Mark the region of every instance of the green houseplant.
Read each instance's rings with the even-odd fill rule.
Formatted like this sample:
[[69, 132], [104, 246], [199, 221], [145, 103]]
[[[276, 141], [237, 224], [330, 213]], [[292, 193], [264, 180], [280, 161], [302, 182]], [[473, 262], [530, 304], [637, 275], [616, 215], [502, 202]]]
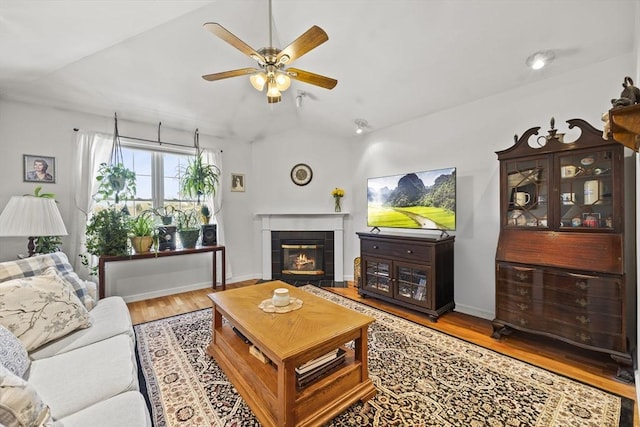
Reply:
[[154, 241], [156, 231], [155, 228], [155, 223], [150, 213], [151, 212], [143, 212], [135, 218], [128, 219], [129, 234], [129, 238], [131, 242], [131, 245], [135, 253], [145, 253], [150, 251]]
[[[34, 240], [35, 248], [34, 252], [37, 254], [44, 254], [56, 252], [60, 250], [60, 245], [62, 245], [62, 241], [60, 236], [36, 236]], [[41, 193], [42, 186], [37, 186], [34, 190], [33, 196], [38, 197], [54, 199], [55, 201], [55, 194], [51, 193]]]
[[172, 225], [174, 215], [176, 210], [174, 206], [169, 205], [155, 208], [151, 211], [158, 217], [159, 217], [163, 225]]
[[115, 205], [119, 203], [121, 199], [126, 200], [132, 199], [136, 193], [136, 173], [130, 170], [120, 163], [111, 164], [101, 163], [95, 179], [99, 182], [99, 188], [93, 198], [97, 201], [114, 199]]
[[186, 210], [176, 210], [175, 213], [177, 232], [180, 238], [183, 248], [195, 248], [200, 233], [198, 213], [195, 209], [190, 209]]
[[202, 152], [198, 150], [196, 154], [180, 172], [180, 186], [184, 195], [196, 199], [199, 205], [201, 198], [211, 194], [215, 194], [216, 188], [218, 184], [220, 171], [215, 165], [208, 164], [204, 161]]
[[[113, 206], [94, 212], [89, 221], [86, 228], [86, 240], [85, 244], [87, 252], [91, 255], [98, 257], [102, 255], [112, 255], [119, 256], [128, 254], [127, 242], [128, 244], [129, 227], [128, 214], [119, 209]], [[88, 257], [85, 254], [81, 254], [82, 264], [90, 268], [90, 264]], [[97, 266], [93, 266], [91, 269], [92, 274], [97, 274]]]

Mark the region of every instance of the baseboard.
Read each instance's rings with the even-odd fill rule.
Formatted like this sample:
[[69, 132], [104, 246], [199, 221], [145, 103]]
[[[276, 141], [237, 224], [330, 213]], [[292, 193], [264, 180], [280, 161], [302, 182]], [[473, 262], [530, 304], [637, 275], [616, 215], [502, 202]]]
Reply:
[[151, 292], [136, 294], [133, 295], [123, 296], [124, 301], [127, 303], [144, 300], [176, 294], [180, 293], [208, 288], [211, 289], [211, 282], [204, 282], [202, 283], [192, 284], [178, 287], [170, 288], [163, 289]]
[[461, 313], [471, 315], [480, 318], [488, 320], [493, 320], [495, 317], [495, 313], [486, 311], [487, 310], [482, 310], [476, 307], [471, 306], [463, 305], [456, 303], [455, 307], [455, 311]]

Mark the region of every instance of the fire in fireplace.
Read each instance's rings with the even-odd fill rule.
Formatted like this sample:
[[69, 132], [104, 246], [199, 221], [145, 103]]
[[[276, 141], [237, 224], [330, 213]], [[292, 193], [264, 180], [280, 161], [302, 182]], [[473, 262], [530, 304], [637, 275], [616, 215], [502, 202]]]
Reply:
[[283, 256], [282, 275], [303, 275], [320, 276], [325, 274], [324, 269], [323, 255], [324, 251], [324, 245], [318, 244], [282, 244], [281, 248]]

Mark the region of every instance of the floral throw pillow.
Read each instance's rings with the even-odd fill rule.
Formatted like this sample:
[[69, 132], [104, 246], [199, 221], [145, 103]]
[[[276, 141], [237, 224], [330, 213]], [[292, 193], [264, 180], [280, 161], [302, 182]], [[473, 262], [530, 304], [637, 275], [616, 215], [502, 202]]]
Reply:
[[1, 365], [0, 366], [0, 425], [10, 427], [26, 426], [33, 427], [48, 427], [53, 425], [50, 414], [50, 409], [41, 399], [33, 387], [23, 379], [15, 375]]
[[19, 377], [23, 377], [30, 365], [30, 361], [25, 347], [17, 337], [7, 329], [0, 325], [0, 364]]
[[70, 285], [60, 278], [55, 268], [51, 267], [45, 270], [43, 275], [19, 278], [0, 283], [0, 324], [9, 330], [21, 341], [28, 351], [33, 350], [48, 342], [66, 335], [79, 328], [84, 328], [90, 326], [90, 319], [88, 311], [78, 298]]

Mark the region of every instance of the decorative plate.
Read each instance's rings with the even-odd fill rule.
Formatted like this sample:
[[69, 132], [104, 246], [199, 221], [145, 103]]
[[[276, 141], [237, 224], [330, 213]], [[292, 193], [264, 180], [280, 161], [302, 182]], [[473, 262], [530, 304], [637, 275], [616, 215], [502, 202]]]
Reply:
[[297, 185], [302, 186], [307, 185], [311, 181], [313, 174], [311, 169], [308, 165], [301, 163], [294, 165], [291, 171], [290, 175], [293, 182]]
[[270, 313], [285, 313], [296, 310], [301, 308], [303, 304], [303, 301], [299, 299], [291, 297], [290, 302], [287, 306], [279, 306], [277, 307], [272, 304], [272, 299], [267, 299], [262, 302], [257, 306], [265, 312]]

